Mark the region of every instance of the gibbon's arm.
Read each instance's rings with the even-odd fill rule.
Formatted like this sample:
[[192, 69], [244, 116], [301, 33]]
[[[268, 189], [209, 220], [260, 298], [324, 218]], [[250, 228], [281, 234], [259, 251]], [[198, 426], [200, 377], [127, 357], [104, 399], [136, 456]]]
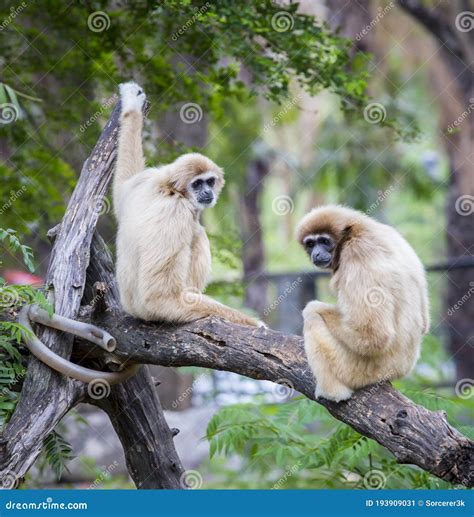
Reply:
[[317, 301], [311, 302], [307, 305], [304, 315], [310, 325], [311, 313], [319, 314], [323, 319], [330, 333], [341, 343], [354, 353], [363, 356], [377, 355], [393, 341], [395, 334], [391, 313], [390, 303], [387, 299], [377, 307], [368, 308], [365, 301], [357, 308], [358, 302], [353, 302], [349, 314], [345, 317], [337, 306], [332, 305]]
[[142, 108], [145, 102], [146, 98], [145, 94], [140, 86], [132, 82], [120, 84], [120, 93], [122, 106], [120, 117], [120, 124], [116, 165], [113, 188], [114, 204], [118, 207], [121, 187], [126, 180], [145, 169], [145, 162], [142, 144], [142, 135], [143, 117]]

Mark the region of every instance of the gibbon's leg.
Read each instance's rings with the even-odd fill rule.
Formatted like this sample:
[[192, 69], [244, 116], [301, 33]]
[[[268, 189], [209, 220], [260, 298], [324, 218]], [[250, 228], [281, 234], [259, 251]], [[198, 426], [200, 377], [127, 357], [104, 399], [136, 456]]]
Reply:
[[227, 320], [233, 323], [252, 326], [263, 326], [264, 324], [256, 319], [237, 310], [220, 303], [209, 297], [203, 294], [195, 292], [192, 288], [185, 288], [179, 299], [170, 300], [169, 302], [166, 301], [162, 302], [169, 307], [171, 304], [173, 316], [184, 322], [187, 322], [211, 316], [216, 316]]
[[343, 344], [338, 341], [330, 332], [323, 319], [313, 307], [311, 306], [313, 302], [307, 305], [303, 312], [304, 322], [304, 341], [305, 349], [309, 365], [314, 374], [317, 383], [315, 393], [316, 398], [322, 397], [330, 400], [339, 401], [345, 400], [351, 397], [353, 391], [336, 377], [335, 370], [337, 364], [348, 361], [347, 354]]
[[142, 135], [143, 117], [142, 108], [145, 102], [146, 98], [145, 94], [141, 87], [135, 83], [130, 82], [120, 85], [121, 109], [116, 168], [114, 176], [114, 202], [116, 207], [118, 204], [118, 199], [121, 187], [126, 180], [145, 169], [145, 162], [142, 144]]

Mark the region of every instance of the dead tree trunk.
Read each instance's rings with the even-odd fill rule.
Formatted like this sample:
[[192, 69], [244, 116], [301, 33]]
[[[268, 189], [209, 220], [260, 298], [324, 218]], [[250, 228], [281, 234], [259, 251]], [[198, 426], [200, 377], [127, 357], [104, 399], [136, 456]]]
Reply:
[[[77, 319], [86, 285], [86, 273], [88, 269], [90, 282], [103, 273], [99, 259], [89, 266], [93, 236], [114, 164], [120, 108], [119, 104], [115, 109], [98, 142], [84, 166], [62, 222], [56, 234], [47, 277], [47, 283], [56, 314]], [[31, 466], [39, 454], [44, 439], [67, 412], [80, 402], [88, 399], [97, 403], [97, 399], [88, 397], [88, 386], [60, 375], [54, 372], [31, 356], [28, 371], [17, 408], [0, 439], [0, 481], [4, 487], [15, 487]], [[115, 389], [109, 400], [109, 404], [104, 406], [124, 443], [129, 445], [133, 439], [135, 449], [142, 454], [134, 454], [132, 449], [125, 451], [131, 475], [138, 487], [161, 488], [181, 488], [182, 467], [175, 450], [171, 434], [164, 420], [161, 406], [144, 368], [133, 381]], [[73, 342], [71, 337], [51, 329], [38, 328], [38, 335], [53, 351], [68, 358], [71, 354]], [[140, 425], [131, 426], [129, 419], [136, 409], [130, 409], [130, 401], [137, 399], [133, 388], [138, 386], [142, 391], [142, 410], [145, 415]], [[105, 298], [111, 313], [118, 308], [118, 297], [113, 283], [109, 283]], [[128, 430], [128, 439], [124, 438], [119, 431]]]
[[[114, 159], [119, 107], [117, 107], [91, 157], [87, 160], [56, 239], [48, 276], [55, 298], [56, 313], [96, 323], [113, 334], [119, 345], [113, 356], [76, 340], [73, 356], [86, 366], [113, 365], [118, 362], [172, 366], [195, 366], [231, 371], [257, 379], [265, 379], [291, 386], [309, 398], [313, 399], [315, 384], [305, 358], [302, 339], [273, 331], [236, 325], [210, 318], [179, 326], [140, 322], [120, 313], [111, 259], [101, 239], [93, 236], [99, 211], [93, 209], [102, 202], [110, 176]], [[0, 440], [0, 477], [4, 486], [15, 486], [34, 462], [41, 448], [42, 441], [66, 413], [80, 401], [93, 402], [107, 411], [124, 447], [129, 471], [139, 488], [182, 488], [183, 470], [173, 444], [172, 433], [164, 420], [160, 404], [145, 367], [133, 379], [110, 390], [110, 395], [98, 399], [91, 396], [89, 386], [60, 376], [31, 358], [19, 405]], [[443, 412], [432, 412], [413, 403], [385, 382], [357, 391], [349, 401], [337, 404], [324, 400], [319, 401], [336, 418], [348, 424], [364, 435], [375, 440], [392, 452], [400, 463], [411, 463], [451, 483], [474, 486], [474, 443], [449, 425]], [[68, 338], [49, 330], [39, 329], [44, 340], [57, 352], [69, 356], [73, 344]]]

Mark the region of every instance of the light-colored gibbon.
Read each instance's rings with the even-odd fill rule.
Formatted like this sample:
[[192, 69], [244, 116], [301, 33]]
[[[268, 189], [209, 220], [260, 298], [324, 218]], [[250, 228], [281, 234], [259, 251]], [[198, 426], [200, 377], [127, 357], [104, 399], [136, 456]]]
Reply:
[[312, 300], [303, 311], [305, 349], [309, 364], [316, 378], [316, 396], [336, 401], [348, 399], [356, 388], [404, 376], [414, 367], [419, 355], [422, 336], [429, 328], [429, 308], [424, 268], [414, 250], [394, 228], [378, 222], [359, 211], [340, 206], [324, 206], [313, 210], [302, 219], [297, 228], [297, 238], [317, 267], [330, 269], [332, 276], [330, 285], [337, 298], [336, 306]]
[[207, 157], [197, 153], [185, 154], [172, 163], [156, 168], [146, 168], [142, 146], [143, 106], [146, 97], [141, 87], [131, 82], [119, 86], [122, 104], [116, 168], [113, 187], [114, 208], [118, 223], [117, 246], [117, 278], [120, 294], [121, 303], [125, 311], [135, 317], [151, 321], [186, 322], [213, 315], [223, 318], [235, 323], [259, 326], [259, 321], [202, 294], [211, 271], [211, 257], [209, 241], [199, 219], [202, 209], [214, 206], [224, 184], [223, 171]]

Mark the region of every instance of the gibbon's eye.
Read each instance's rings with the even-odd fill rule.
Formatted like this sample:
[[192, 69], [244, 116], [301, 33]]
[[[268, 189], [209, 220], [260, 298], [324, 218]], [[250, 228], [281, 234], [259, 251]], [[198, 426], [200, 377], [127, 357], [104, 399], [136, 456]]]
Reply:
[[199, 179], [195, 181], [191, 185], [193, 189], [197, 189], [201, 187], [203, 184], [203, 180], [201, 179]]
[[215, 178], [210, 178], [207, 180], [207, 184], [211, 187], [213, 187], [215, 183]]
[[328, 238], [324, 237], [320, 237], [319, 239], [318, 237], [318, 243], [324, 246], [329, 246], [330, 244], [330, 240]]
[[311, 249], [313, 248], [315, 244], [315, 240], [311, 239], [309, 239], [304, 242], [306, 248]]

